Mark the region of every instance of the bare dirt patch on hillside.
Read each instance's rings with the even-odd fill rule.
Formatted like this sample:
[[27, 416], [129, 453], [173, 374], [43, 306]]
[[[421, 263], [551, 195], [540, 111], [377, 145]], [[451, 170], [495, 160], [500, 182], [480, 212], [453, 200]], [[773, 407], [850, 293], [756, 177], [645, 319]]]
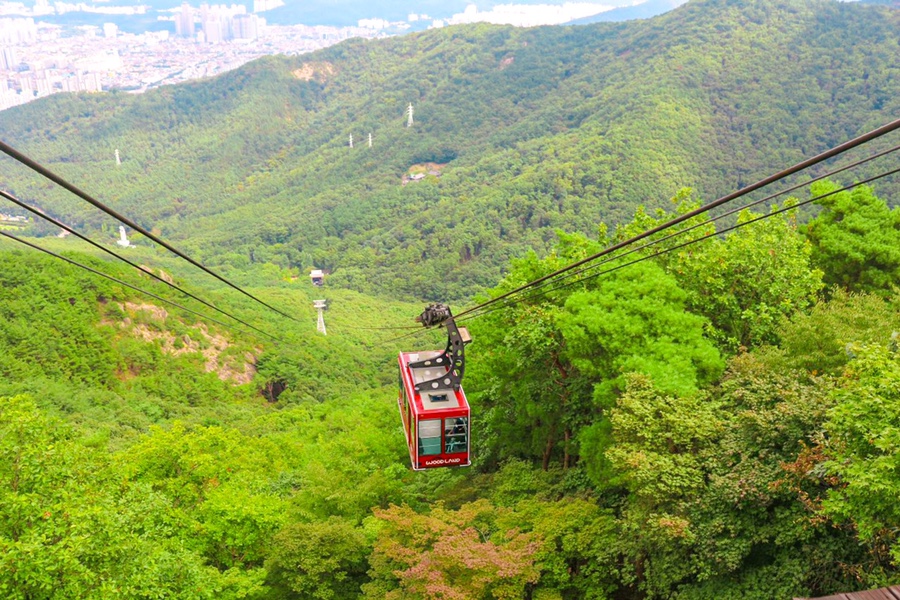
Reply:
[[244, 352], [241, 356], [230, 351], [232, 345], [227, 338], [209, 330], [205, 324], [199, 323], [185, 326], [190, 332], [178, 336], [165, 328], [165, 322], [169, 315], [165, 309], [151, 304], [126, 302], [117, 304], [127, 316], [123, 319], [114, 322], [105, 318], [102, 324], [115, 325], [125, 332], [147, 342], [158, 343], [163, 352], [175, 356], [191, 353], [201, 353], [205, 360], [204, 371], [213, 372], [223, 381], [229, 381], [237, 385], [249, 383], [255, 374], [256, 355], [251, 352]]
[[292, 71], [291, 74], [296, 78], [305, 81], [309, 81], [314, 80], [318, 82], [323, 83], [329, 79], [335, 72], [335, 68], [332, 63], [324, 62], [313, 62], [304, 64], [299, 68]]

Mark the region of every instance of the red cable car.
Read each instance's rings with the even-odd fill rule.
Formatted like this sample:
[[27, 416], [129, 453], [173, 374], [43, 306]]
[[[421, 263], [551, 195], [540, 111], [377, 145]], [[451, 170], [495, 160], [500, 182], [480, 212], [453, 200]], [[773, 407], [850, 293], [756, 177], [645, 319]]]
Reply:
[[470, 409], [460, 382], [464, 371], [464, 346], [470, 339], [466, 330], [456, 326], [446, 305], [438, 304], [429, 306], [417, 320], [426, 326], [441, 325], [447, 328], [448, 342], [445, 351], [400, 352], [399, 357], [399, 389], [398, 402], [409, 451], [412, 468], [418, 470], [442, 467], [457, 467], [470, 466]]

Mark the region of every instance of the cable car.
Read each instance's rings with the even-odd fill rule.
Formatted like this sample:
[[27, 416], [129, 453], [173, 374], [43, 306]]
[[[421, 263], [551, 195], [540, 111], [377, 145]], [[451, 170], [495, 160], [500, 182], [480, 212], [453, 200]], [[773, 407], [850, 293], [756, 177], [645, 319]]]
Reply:
[[399, 388], [398, 403], [413, 470], [421, 470], [443, 467], [470, 467], [471, 424], [470, 409], [461, 385], [464, 368], [464, 347], [470, 340], [466, 329], [457, 327], [447, 306], [442, 304], [432, 304], [416, 319], [427, 327], [441, 325], [447, 329], [448, 341], [444, 351], [436, 350], [399, 353]]

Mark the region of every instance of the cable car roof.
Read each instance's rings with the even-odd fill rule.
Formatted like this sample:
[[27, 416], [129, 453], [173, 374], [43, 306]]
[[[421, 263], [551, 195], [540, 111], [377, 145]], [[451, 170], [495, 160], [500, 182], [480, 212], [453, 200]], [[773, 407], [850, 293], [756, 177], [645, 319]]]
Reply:
[[[414, 403], [421, 412], [441, 411], [450, 409], [469, 408], [461, 389], [457, 391], [449, 387], [445, 388], [439, 387], [415, 393]], [[432, 380], [446, 373], [446, 365], [437, 365], [429, 367], [409, 368], [409, 363], [425, 360], [441, 356], [442, 351], [423, 351], [419, 352], [400, 353], [404, 369], [411, 375], [413, 385]]]

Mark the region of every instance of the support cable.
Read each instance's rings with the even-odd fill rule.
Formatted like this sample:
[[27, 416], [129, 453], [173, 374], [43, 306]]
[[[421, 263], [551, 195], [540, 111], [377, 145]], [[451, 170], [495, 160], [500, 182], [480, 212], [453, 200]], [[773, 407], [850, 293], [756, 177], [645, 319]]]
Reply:
[[614, 252], [711, 210], [779, 180], [885, 135], [900, 128], [900, 118], [889, 123], [787, 168], [745, 187], [686, 213], [621, 242], [615, 244], [601, 251], [516, 288], [460, 313], [456, 315], [457, 319], [505, 299], [590, 262]]
[[83, 235], [60, 221], [27, 204], [6, 191], [0, 190], [0, 196], [22, 208], [79, 238], [94, 247], [114, 257], [170, 287], [212, 309], [259, 333], [274, 339], [272, 335], [260, 329], [224, 310], [208, 302], [175, 284], [170, 282], [146, 268], [131, 261], [125, 257]]
[[124, 224], [172, 252], [186, 261], [258, 303], [291, 320], [300, 322], [298, 319], [278, 309], [253, 295], [179, 250], [164, 240], [149, 231], [132, 220], [119, 213], [80, 189], [68, 181], [0, 140], [0, 151], [84, 200]]
[[[805, 182], [793, 186], [742, 206], [730, 210], [705, 221], [691, 225], [666, 236], [629, 249], [622, 253], [608, 257], [597, 263], [591, 264], [559, 278], [545, 281], [536, 286], [529, 288], [526, 297], [531, 295], [531, 293], [549, 286], [553, 286], [548, 292], [558, 289], [557, 285], [561, 282], [585, 273], [650, 247], [657, 245], [733, 215], [809, 185], [813, 183], [900, 150], [900, 144], [889, 149], [857, 161], [849, 165], [834, 170]], [[515, 299], [508, 299], [502, 304], [506, 305], [512, 304]], [[717, 233], [722, 233], [729, 230], [725, 230]]]
[[516, 304], [545, 295], [551, 292], [602, 276], [632, 265], [675, 251], [716, 236], [727, 233], [760, 221], [817, 201], [825, 198], [900, 172], [900, 167], [866, 179], [809, 199], [801, 201], [792, 206], [780, 208], [771, 212], [737, 224], [722, 230], [710, 233], [705, 235], [662, 250], [653, 254], [644, 256], [576, 280], [566, 282], [554, 288], [537, 293], [533, 296], [524, 296], [509, 302], [475, 314], [471, 314], [464, 318], [458, 320], [461, 322], [480, 317], [495, 311], [510, 307]]
[[[0, 235], [7, 238], [64, 261], [79, 268], [83, 269], [121, 285], [190, 313], [229, 329], [230, 325], [160, 296], [124, 281], [111, 276], [98, 270], [73, 260], [8, 233], [4, 231], [0, 230]], [[264, 332], [260, 332], [277, 341], [281, 341], [273, 336]]]

